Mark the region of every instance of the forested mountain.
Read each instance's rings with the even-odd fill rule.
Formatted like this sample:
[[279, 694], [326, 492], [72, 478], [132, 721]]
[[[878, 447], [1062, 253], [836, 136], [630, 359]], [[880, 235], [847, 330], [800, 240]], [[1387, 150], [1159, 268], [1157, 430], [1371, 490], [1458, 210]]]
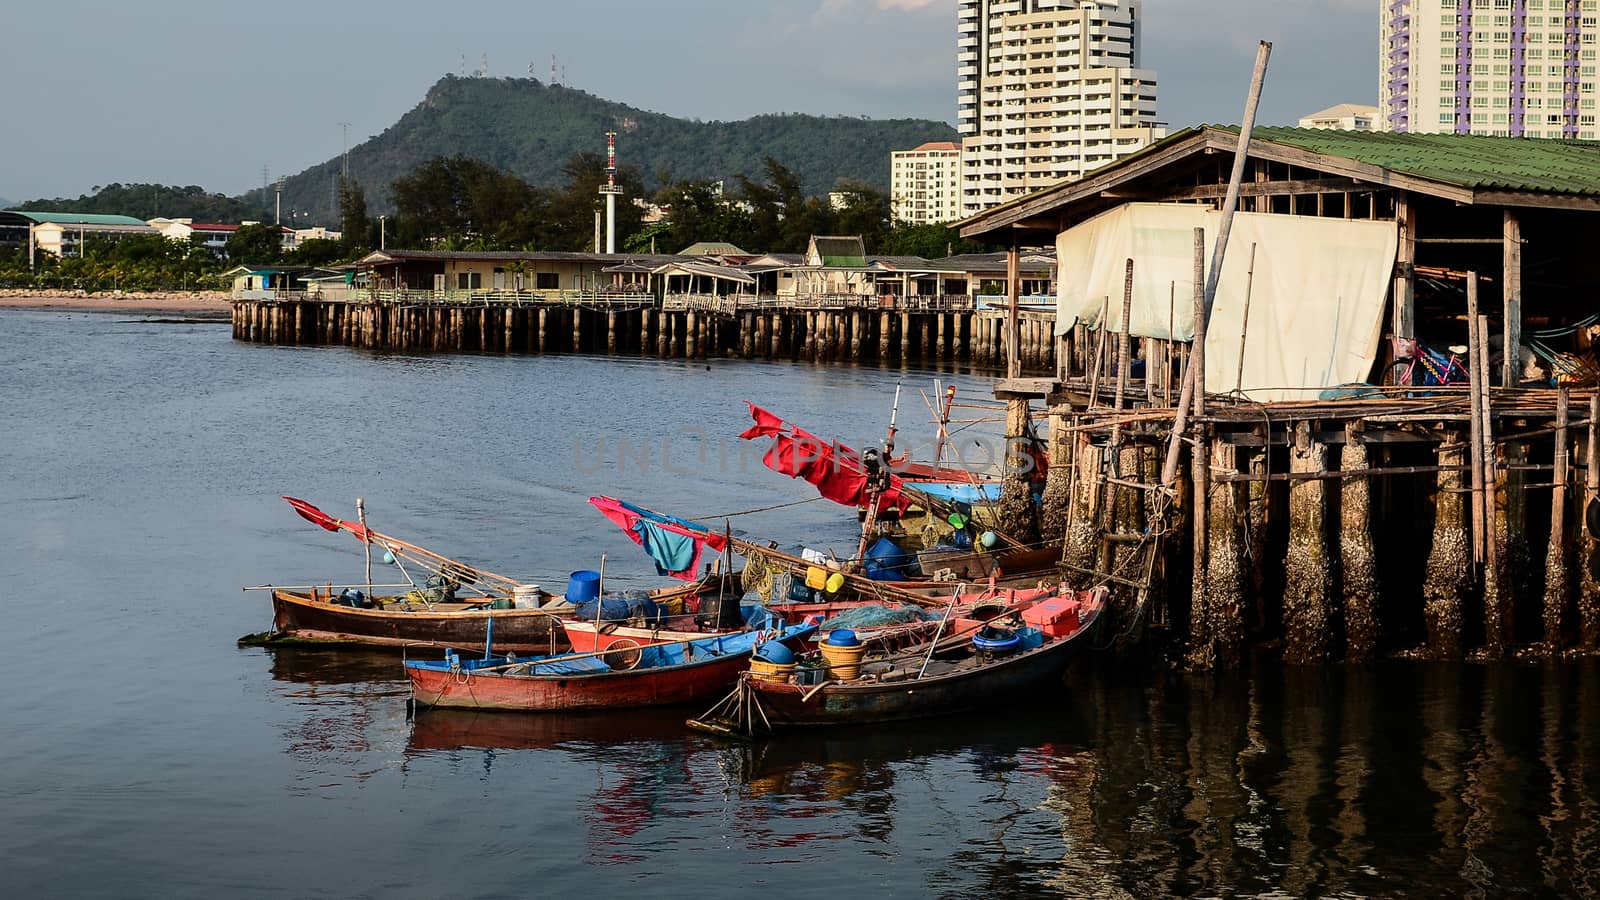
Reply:
[[[518, 175], [535, 186], [554, 186], [564, 182], [562, 168], [577, 152], [604, 152], [605, 131], [618, 131], [619, 161], [637, 167], [650, 191], [677, 179], [725, 180], [731, 190], [735, 176], [761, 174], [766, 157], [776, 158], [800, 177], [807, 193], [826, 193], [842, 178], [888, 188], [889, 152], [933, 140], [956, 140], [949, 124], [919, 119], [876, 120], [791, 114], [764, 115], [740, 121], [692, 121], [632, 108], [562, 85], [547, 85], [537, 80], [445, 77], [430, 89], [423, 101], [383, 133], [349, 150], [350, 177], [364, 185], [371, 212], [393, 213], [390, 183], [431, 159], [455, 156], [474, 158]], [[283, 200], [286, 222], [292, 209], [296, 224], [331, 224], [337, 220], [337, 182], [343, 160], [336, 158], [286, 179]], [[258, 205], [271, 206], [271, 196], [258, 190], [244, 196]]]
[[246, 220], [265, 220], [270, 218], [268, 207], [260, 204], [260, 193], [244, 198], [231, 198], [221, 194], [209, 193], [199, 186], [173, 186], [150, 184], [128, 184], [112, 183], [75, 198], [37, 199], [10, 207], [0, 203], [0, 209], [7, 208], [35, 211], [123, 215], [146, 219], [158, 217], [191, 218], [198, 222], [235, 223]]

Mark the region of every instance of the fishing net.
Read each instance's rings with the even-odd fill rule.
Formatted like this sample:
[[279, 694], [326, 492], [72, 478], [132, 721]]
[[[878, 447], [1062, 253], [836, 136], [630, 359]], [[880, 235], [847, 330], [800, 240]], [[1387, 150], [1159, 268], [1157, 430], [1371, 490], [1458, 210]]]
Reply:
[[819, 630], [824, 632], [839, 629], [861, 630], [931, 620], [934, 615], [916, 606], [908, 604], [900, 606], [872, 605], [857, 607], [832, 617], [819, 626]]

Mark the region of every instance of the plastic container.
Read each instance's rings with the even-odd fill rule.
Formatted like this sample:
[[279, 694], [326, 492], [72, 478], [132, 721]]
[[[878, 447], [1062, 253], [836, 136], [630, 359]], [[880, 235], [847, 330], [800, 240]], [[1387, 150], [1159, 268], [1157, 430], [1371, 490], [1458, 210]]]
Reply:
[[753, 658], [780, 665], [787, 665], [795, 662], [795, 658], [793, 651], [782, 643], [774, 641], [768, 641], [755, 650]]
[[599, 596], [600, 582], [600, 576], [598, 572], [591, 570], [579, 570], [571, 573], [566, 596], [567, 600], [575, 605], [596, 600]]
[[779, 683], [785, 683], [789, 681], [796, 671], [796, 664], [792, 662], [784, 664], [780, 664], [753, 657], [751, 663], [750, 671], [755, 680]]
[[821, 646], [823, 660], [827, 665], [827, 676], [836, 681], [856, 681], [861, 675], [861, 658], [868, 650], [857, 642], [851, 647], [834, 644], [834, 637], [830, 636]]
[[831, 631], [826, 641], [827, 645], [846, 648], [860, 646], [860, 641], [853, 630], [840, 628]]
[[524, 609], [531, 609], [538, 608], [541, 604], [543, 595], [539, 585], [532, 584], [514, 586], [512, 593], [515, 608]]

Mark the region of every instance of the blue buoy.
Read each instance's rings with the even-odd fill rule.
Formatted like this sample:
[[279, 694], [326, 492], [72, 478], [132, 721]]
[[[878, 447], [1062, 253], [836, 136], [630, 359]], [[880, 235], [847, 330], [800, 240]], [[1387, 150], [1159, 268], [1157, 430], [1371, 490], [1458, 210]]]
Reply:
[[383, 557], [383, 561], [385, 564], [394, 565], [396, 562], [396, 558], [392, 551], [385, 551]]
[[832, 646], [841, 647], [853, 647], [860, 646], [860, 642], [853, 630], [847, 629], [835, 629], [829, 633], [826, 643]]
[[599, 596], [600, 576], [598, 572], [591, 570], [580, 570], [571, 573], [566, 595], [567, 601], [575, 605], [596, 600]]

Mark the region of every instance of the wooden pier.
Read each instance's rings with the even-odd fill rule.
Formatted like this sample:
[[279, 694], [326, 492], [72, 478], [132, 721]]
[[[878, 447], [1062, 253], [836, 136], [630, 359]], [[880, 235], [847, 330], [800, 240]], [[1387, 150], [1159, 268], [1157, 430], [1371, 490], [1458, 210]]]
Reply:
[[[795, 299], [770, 298], [740, 303], [731, 298], [666, 297], [662, 302], [633, 292], [548, 299], [536, 296], [480, 300], [381, 302], [339, 301], [298, 296], [234, 300], [232, 318], [234, 340], [267, 344], [344, 346], [395, 353], [472, 352], [529, 354], [582, 353], [693, 359], [729, 358], [933, 366], [954, 363], [999, 367], [1008, 356], [1003, 309], [981, 309], [954, 301], [885, 304], [877, 298], [848, 297]], [[1020, 312], [1019, 350], [1027, 371], [1053, 372], [1056, 362], [1052, 312]]]

